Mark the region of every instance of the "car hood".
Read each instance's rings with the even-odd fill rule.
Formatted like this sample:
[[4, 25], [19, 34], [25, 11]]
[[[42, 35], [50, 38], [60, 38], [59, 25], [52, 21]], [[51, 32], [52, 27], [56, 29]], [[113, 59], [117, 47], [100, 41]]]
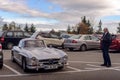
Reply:
[[29, 58], [35, 57], [40, 60], [43, 59], [47, 59], [56, 58], [60, 58], [68, 54], [66, 54], [66, 53], [61, 50], [56, 49], [52, 48], [28, 48], [30, 49], [25, 49], [25, 52], [26, 50], [28, 57], [29, 55]]

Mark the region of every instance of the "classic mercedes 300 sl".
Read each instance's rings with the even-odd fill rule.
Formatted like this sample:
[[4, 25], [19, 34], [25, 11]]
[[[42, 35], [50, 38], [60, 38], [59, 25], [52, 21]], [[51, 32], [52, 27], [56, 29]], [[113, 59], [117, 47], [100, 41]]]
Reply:
[[68, 57], [66, 53], [63, 51], [58, 49], [52, 48], [48, 48], [44, 42], [43, 40], [34, 39], [30, 38], [28, 38], [20, 40], [19, 44], [17, 45], [19, 46], [14, 46], [11, 53], [11, 59], [13, 62], [17, 62], [18, 64], [22, 66], [22, 67], [25, 72], [29, 70], [36, 70], [43, 69], [47, 70], [52, 69], [63, 69], [67, 64]]

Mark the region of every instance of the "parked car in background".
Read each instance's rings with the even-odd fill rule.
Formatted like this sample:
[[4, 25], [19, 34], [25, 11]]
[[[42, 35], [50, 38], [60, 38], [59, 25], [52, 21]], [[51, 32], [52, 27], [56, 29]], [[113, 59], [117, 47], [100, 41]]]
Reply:
[[116, 35], [112, 35], [112, 42], [109, 49], [111, 50], [120, 51], [120, 34], [114, 34]]
[[0, 69], [2, 69], [3, 65], [3, 54], [2, 49], [2, 45], [0, 43]]
[[64, 40], [65, 39], [61, 39], [63, 38], [55, 34], [46, 33], [40, 32], [36, 32], [30, 37], [36, 39], [44, 40], [47, 46], [57, 47], [61, 47], [64, 48], [63, 44]]
[[31, 36], [29, 33], [22, 31], [1, 31], [0, 34], [0, 41], [3, 47], [3, 49], [11, 49], [14, 45], [18, 45], [19, 41], [24, 38], [27, 38]]
[[60, 35], [60, 36], [63, 40], [66, 39], [70, 38], [72, 35], [75, 35], [73, 34], [66, 34], [68, 33], [64, 34]]
[[73, 36], [69, 38], [64, 41], [64, 48], [68, 48], [70, 50], [78, 49], [82, 51], [85, 51], [89, 49], [96, 49], [100, 48], [100, 40], [96, 37], [93, 35], [73, 35]]
[[20, 65], [21, 65], [24, 71], [27, 71], [31, 69], [33, 70], [46, 69], [44, 70], [55, 69], [61, 69], [65, 67], [66, 66], [68, 57], [66, 53], [61, 50], [53, 48], [48, 48], [44, 42], [43, 40], [28, 38], [20, 40], [19, 44], [18, 46], [14, 46], [12, 50], [12, 54], [11, 58], [14, 63], [14, 61], [16, 62]]

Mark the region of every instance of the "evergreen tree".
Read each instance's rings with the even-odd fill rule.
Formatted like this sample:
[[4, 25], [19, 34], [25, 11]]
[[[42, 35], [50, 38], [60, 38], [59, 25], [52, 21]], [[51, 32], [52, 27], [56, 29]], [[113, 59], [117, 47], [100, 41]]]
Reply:
[[85, 25], [87, 21], [86, 20], [86, 16], [82, 17], [82, 21]]
[[117, 28], [117, 33], [120, 33], [120, 23], [118, 24], [119, 26]]
[[87, 25], [89, 28], [91, 26], [90, 21], [91, 20], [88, 20]]
[[28, 24], [26, 22], [25, 28], [24, 26], [24, 31], [29, 32]]
[[30, 31], [32, 33], [33, 33], [37, 30], [36, 29], [33, 24], [31, 24]]
[[100, 20], [98, 27], [98, 31], [95, 33], [100, 34], [102, 33], [102, 21]]
[[67, 32], [70, 33], [71, 31], [71, 29], [69, 25], [68, 24]]

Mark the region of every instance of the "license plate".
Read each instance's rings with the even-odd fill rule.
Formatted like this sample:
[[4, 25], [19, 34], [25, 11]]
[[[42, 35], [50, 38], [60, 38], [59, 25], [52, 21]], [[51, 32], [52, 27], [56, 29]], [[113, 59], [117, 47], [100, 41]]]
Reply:
[[44, 69], [57, 69], [59, 67], [56, 65], [48, 65], [44, 66]]

